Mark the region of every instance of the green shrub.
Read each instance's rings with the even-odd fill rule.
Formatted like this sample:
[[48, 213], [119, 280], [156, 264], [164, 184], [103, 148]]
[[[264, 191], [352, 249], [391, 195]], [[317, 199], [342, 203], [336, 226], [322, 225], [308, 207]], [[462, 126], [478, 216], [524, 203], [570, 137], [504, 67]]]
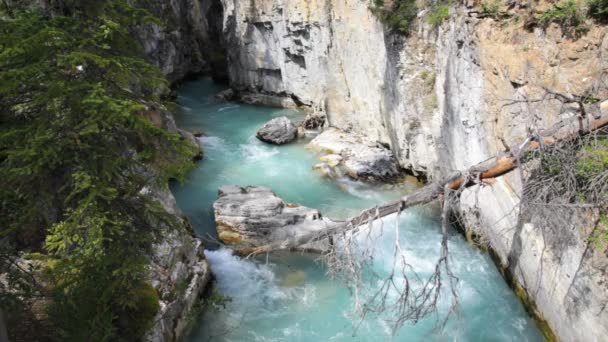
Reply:
[[379, 17], [381, 21], [387, 25], [392, 30], [398, 33], [406, 35], [409, 33], [410, 27], [417, 15], [418, 10], [415, 0], [396, 0], [392, 7], [393, 8], [386, 8], [384, 0], [374, 0], [373, 4], [371, 8], [372, 12]]
[[578, 158], [576, 165], [576, 175], [581, 183], [586, 183], [603, 173], [607, 172], [608, 168], [608, 139], [604, 138], [584, 145], [579, 151]]
[[604, 23], [608, 23], [608, 0], [589, 0], [587, 4], [588, 6], [588, 15], [593, 18], [599, 21]]
[[542, 13], [542, 14], [536, 18], [541, 26], [546, 27], [552, 23], [558, 23], [562, 29], [567, 32], [571, 31], [573, 28], [575, 33], [581, 33], [587, 29], [584, 25], [585, 17], [575, 0], [565, 0], [553, 6], [554, 7]]
[[602, 190], [602, 186], [605, 184], [605, 180], [608, 175], [608, 138], [604, 137], [599, 137], [590, 140], [581, 146], [576, 155], [576, 162], [574, 171], [578, 190], [577, 197], [578, 201], [585, 203], [587, 202], [608, 205], [608, 192]]
[[151, 326], [156, 315], [160, 307], [159, 300], [159, 296], [155, 289], [148, 283], [143, 283], [131, 291], [131, 295], [132, 301], [125, 312], [124, 315], [128, 317], [129, 326], [121, 327], [124, 332], [121, 337], [127, 340], [135, 340], [142, 337]]
[[57, 341], [133, 341], [140, 337], [153, 315], [157, 298], [149, 286], [145, 285], [147, 259], [153, 244], [166, 229], [181, 227], [179, 222], [171, 216], [149, 195], [141, 192], [142, 188], [153, 188], [173, 177], [182, 177], [197, 149], [179, 137], [152, 124], [145, 114], [164, 110], [160, 95], [167, 87], [167, 81], [159, 70], [142, 58], [143, 50], [131, 36], [131, 28], [149, 21], [149, 13], [131, 5], [125, 0], [69, 0], [50, 17], [39, 10], [13, 11], [0, 19], [0, 162], [0, 241], [11, 241], [22, 250], [44, 251], [49, 266], [47, 282], [52, 289], [50, 310]]
[[442, 24], [444, 20], [446, 20], [449, 16], [450, 5], [448, 4], [444, 4], [438, 6], [431, 11], [427, 18], [428, 23], [432, 25], [433, 27], [437, 27]]
[[[577, 183], [584, 190], [578, 194], [579, 200], [586, 202], [590, 201], [604, 206], [608, 206], [608, 194], [596, 187], [604, 185], [605, 179], [608, 174], [608, 137], [601, 137], [591, 140], [583, 145], [577, 153], [577, 160], [575, 170]], [[603, 248], [608, 246], [608, 214], [606, 214], [604, 208], [604, 214], [600, 216], [597, 228], [589, 239], [596, 248]]]
[[596, 248], [600, 249], [604, 248], [608, 246], [608, 214], [605, 214], [600, 217], [597, 228], [589, 238], [589, 240]]
[[499, 0], [488, 0], [481, 3], [481, 14], [484, 16], [495, 18], [497, 17], [500, 9], [500, 4]]
[[213, 287], [211, 292], [207, 298], [206, 297], [205, 304], [206, 304], [210, 307], [216, 310], [221, 308], [225, 309], [227, 304], [231, 302], [232, 302], [232, 298], [225, 296], [215, 287]]

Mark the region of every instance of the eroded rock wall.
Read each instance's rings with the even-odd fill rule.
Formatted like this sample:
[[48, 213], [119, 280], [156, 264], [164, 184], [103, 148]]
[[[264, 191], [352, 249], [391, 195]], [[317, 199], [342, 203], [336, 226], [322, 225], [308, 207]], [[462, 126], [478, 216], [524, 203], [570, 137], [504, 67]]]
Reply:
[[[151, 283], [159, 295], [160, 301], [160, 309], [156, 316], [154, 325], [145, 337], [145, 341], [153, 342], [178, 341], [184, 336], [197, 310], [201, 304], [201, 298], [211, 278], [211, 272], [207, 261], [204, 256], [202, 241], [194, 237], [185, 228], [181, 230], [174, 230], [167, 232], [163, 240], [153, 247], [154, 253], [150, 258], [149, 273]], [[151, 192], [167, 212], [179, 217], [182, 215], [171, 192], [167, 189], [158, 189]]]
[[231, 86], [242, 92], [255, 92], [292, 98], [297, 103], [328, 114], [333, 125], [364, 131], [375, 139], [388, 142], [387, 130], [378, 128], [378, 122], [382, 122], [381, 110], [384, 81], [386, 53], [383, 27], [369, 11], [365, 3], [360, 1], [306, 0], [281, 0], [277, 1], [259, 0], [246, 1], [222, 0], [224, 7], [224, 29], [226, 49], [228, 53], [228, 69]]
[[220, 42], [222, 8], [218, 0], [153, 0], [142, 3], [134, 1], [148, 10], [155, 16], [161, 19], [162, 24], [153, 23], [151, 22], [133, 29], [136, 36], [142, 44], [146, 55], [150, 61], [159, 67], [171, 82], [177, 82], [192, 74], [210, 73], [220, 79], [224, 77], [225, 61]]

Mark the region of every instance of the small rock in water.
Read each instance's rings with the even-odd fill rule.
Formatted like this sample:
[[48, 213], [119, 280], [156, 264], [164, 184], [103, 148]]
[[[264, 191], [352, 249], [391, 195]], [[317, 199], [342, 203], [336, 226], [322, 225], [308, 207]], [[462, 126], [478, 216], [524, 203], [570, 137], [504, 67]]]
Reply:
[[267, 94], [253, 93], [239, 93], [239, 99], [241, 102], [253, 105], [257, 105], [273, 107], [282, 108], [289, 108], [294, 109], [298, 107], [294, 100], [289, 96], [283, 96]]
[[326, 174], [332, 175], [325, 170], [327, 166], [334, 170], [335, 175], [345, 174], [354, 179], [368, 181], [376, 181], [393, 180], [400, 176], [401, 174], [397, 161], [390, 150], [385, 146], [364, 136], [353, 133], [348, 133], [334, 128], [327, 129], [310, 142], [308, 146], [313, 150], [327, 154], [320, 158], [324, 163], [314, 167], [316, 169], [322, 171]]
[[[293, 204], [286, 203], [268, 188], [260, 187], [222, 186], [218, 192], [218, 198], [213, 205], [217, 230], [220, 240], [227, 244], [240, 247], [255, 247], [278, 241], [295, 238], [301, 235], [324, 229], [327, 225], [333, 222], [328, 219], [324, 219], [318, 210]], [[325, 240], [304, 245], [304, 249], [322, 251], [327, 248]]]
[[323, 177], [329, 177], [333, 178], [335, 175], [334, 169], [324, 162], [325, 163], [320, 163], [313, 166], [313, 170]]
[[292, 272], [284, 276], [281, 280], [280, 285], [283, 287], [290, 287], [288, 288], [296, 287], [304, 283], [306, 279], [306, 273], [302, 271], [298, 271]]
[[233, 89], [227, 89], [215, 95], [215, 99], [222, 101], [232, 101], [236, 99], [236, 94]]
[[283, 116], [281, 117], [275, 118], [266, 123], [257, 133], [256, 137], [260, 140], [264, 142], [278, 145], [282, 145], [291, 142], [297, 138], [298, 132], [296, 127], [287, 117]]
[[305, 138], [306, 136], [306, 131], [304, 127], [300, 126], [298, 126], [297, 129], [297, 134], [298, 138]]

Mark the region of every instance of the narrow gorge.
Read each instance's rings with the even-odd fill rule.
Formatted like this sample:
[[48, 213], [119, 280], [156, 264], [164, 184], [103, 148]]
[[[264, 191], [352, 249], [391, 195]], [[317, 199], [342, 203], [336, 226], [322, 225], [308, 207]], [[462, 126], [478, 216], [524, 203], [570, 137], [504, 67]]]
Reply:
[[[143, 14], [126, 8], [143, 8], [150, 17], [122, 30], [113, 26], [118, 20], [104, 18], [95, 38], [126, 32], [140, 46], [144, 60], [159, 69], [166, 83], [155, 85], [117, 78], [119, 93], [137, 97], [145, 120], [174, 138], [156, 132], [153, 138], [119, 144], [123, 154], [145, 162], [125, 169], [147, 179], [138, 191], [176, 221], [178, 229], [162, 230], [152, 244], [141, 249], [145, 260], [144, 284], [132, 291], [153, 291], [153, 317], [139, 338], [146, 341], [319, 341], [325, 340], [604, 341], [608, 335], [608, 140], [605, 122], [608, 112], [608, 33], [605, 1], [473, 1], [446, 2], [355, 0], [107, 0], [111, 9], [136, 18]], [[437, 202], [410, 208], [341, 233], [299, 245], [297, 249], [253, 255], [250, 249], [316, 231], [403, 196], [454, 174], [462, 175], [467, 185], [438, 197]], [[24, 301], [32, 308], [23, 317], [0, 306], [0, 340], [21, 341], [61, 341], [48, 317], [59, 312], [42, 308], [53, 301], [42, 295]], [[17, 247], [37, 239], [0, 265], [0, 293], [11, 285], [11, 267], [36, 269], [57, 263], [42, 259], [54, 239], [27, 233], [15, 237]], [[45, 18], [68, 17], [89, 6], [76, 1], [32, 0], [23, 9], [18, 1], [3, 1], [3, 33], [8, 37], [13, 10], [40, 11]], [[516, 169], [502, 176], [483, 180], [470, 168], [509, 151], [517, 151]], [[278, 117], [291, 126], [289, 139], [273, 145], [255, 133], [270, 120]], [[19, 100], [31, 93], [28, 87], [16, 85], [12, 94], [0, 86], [0, 97], [15, 118], [31, 110]], [[83, 61], [62, 72], [71, 82], [89, 77], [77, 75], [104, 64], [84, 54]], [[561, 123], [581, 136], [546, 143], [542, 134]], [[12, 40], [0, 41], [0, 73], [13, 68]], [[120, 322], [141, 315], [127, 308], [125, 316], [111, 318], [114, 332], [130, 329]], [[139, 223], [154, 230], [173, 226], [164, 219], [148, 221], [147, 211]], [[59, 210], [45, 210], [40, 221], [57, 223], [60, 211], [73, 212], [67, 204]], [[191, 170], [182, 170], [182, 154], [196, 161]], [[593, 132], [583, 131], [585, 122], [604, 122]], [[40, 271], [35, 274], [44, 289], [53, 287]], [[14, 222], [11, 205], [3, 204], [3, 216]], [[0, 244], [13, 245], [11, 232], [0, 236]], [[123, 61], [127, 75], [140, 65]], [[148, 157], [150, 148], [172, 157]], [[77, 57], [69, 57], [56, 63], [62, 69]], [[189, 147], [168, 148], [175, 138]], [[1, 152], [0, 161], [13, 160], [12, 154]], [[76, 178], [71, 182], [81, 187], [87, 182]], [[81, 137], [74, 144], [91, 144]], [[53, 175], [76, 172], [69, 168]], [[539, 152], [527, 148], [537, 143]], [[407, 292], [411, 299], [398, 301]]]

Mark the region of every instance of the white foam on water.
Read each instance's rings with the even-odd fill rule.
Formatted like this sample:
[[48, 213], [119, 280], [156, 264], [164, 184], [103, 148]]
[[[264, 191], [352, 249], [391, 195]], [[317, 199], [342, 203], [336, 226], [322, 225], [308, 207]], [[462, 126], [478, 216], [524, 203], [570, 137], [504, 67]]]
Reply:
[[362, 199], [372, 200], [376, 200], [381, 199], [381, 195], [378, 191], [373, 189], [370, 185], [359, 182], [351, 179], [346, 176], [340, 176], [337, 180], [341, 189], [347, 193]]
[[274, 273], [269, 266], [257, 264], [251, 261], [242, 259], [236, 256], [232, 255], [232, 251], [228, 249], [222, 249], [215, 251], [205, 251], [205, 254], [216, 277], [218, 289], [223, 294], [231, 298], [231, 306], [239, 308], [262, 308], [272, 304], [277, 301], [288, 298], [289, 294], [279, 286]]
[[214, 136], [202, 136], [198, 138], [198, 139], [203, 146], [207, 149], [216, 150], [222, 150], [226, 149], [226, 143], [222, 138]]
[[224, 139], [214, 136], [202, 136], [198, 138], [199, 143], [203, 149], [206, 159], [211, 160], [220, 160], [227, 157], [225, 155], [231, 152], [229, 146]]
[[217, 110], [218, 112], [233, 111], [233, 110], [241, 108], [241, 106], [239, 105], [229, 105], [227, 106], [218, 108]]
[[191, 115], [193, 113], [193, 109], [191, 107], [183, 105], [181, 105], [180, 104], [179, 109], [185, 114]]
[[259, 144], [244, 144], [239, 146], [243, 157], [247, 159], [248, 161], [253, 162], [261, 161], [270, 159], [273, 155], [279, 154], [279, 150], [275, 147], [270, 147]]

